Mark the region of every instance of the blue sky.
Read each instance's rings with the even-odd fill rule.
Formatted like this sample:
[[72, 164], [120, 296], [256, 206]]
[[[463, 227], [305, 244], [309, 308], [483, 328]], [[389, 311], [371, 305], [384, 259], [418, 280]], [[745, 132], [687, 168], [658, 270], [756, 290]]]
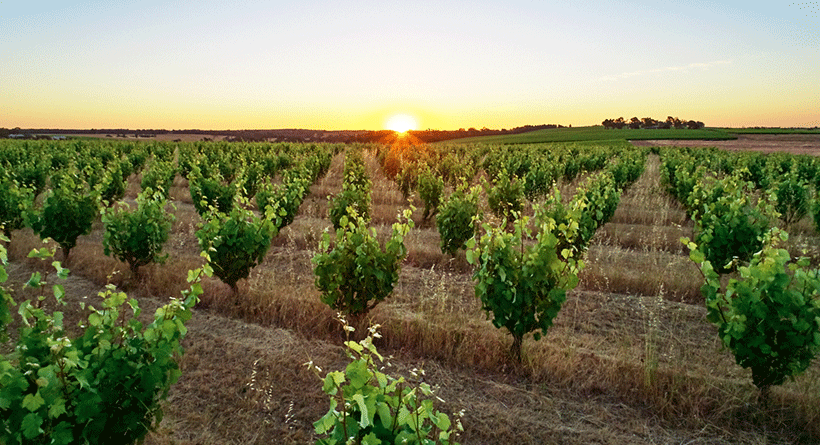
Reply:
[[820, 126], [820, 2], [688, 2], [684, 3], [560, 1], [404, 2], [379, 1], [219, 2], [144, 1], [140, 2], [46, 2], [36, 1], [0, 1], [0, 56], [0, 126], [90, 128], [280, 128], [381, 129], [388, 118], [397, 112], [415, 116], [421, 128], [502, 127], [547, 123], [591, 125], [610, 117], [679, 116], [717, 126]]

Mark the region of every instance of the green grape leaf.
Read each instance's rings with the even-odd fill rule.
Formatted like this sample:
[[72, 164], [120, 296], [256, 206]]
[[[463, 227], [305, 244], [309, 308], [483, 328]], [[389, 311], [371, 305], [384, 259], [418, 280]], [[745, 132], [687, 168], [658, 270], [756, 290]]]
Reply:
[[44, 432], [41, 427], [43, 423], [43, 419], [37, 414], [32, 412], [24, 416], [21, 426], [23, 430], [23, 434], [25, 438], [29, 439], [33, 439], [39, 436]]
[[23, 400], [22, 406], [32, 412], [37, 411], [44, 403], [45, 405], [45, 400], [41, 397], [39, 391], [37, 393], [31, 394], [26, 395]]

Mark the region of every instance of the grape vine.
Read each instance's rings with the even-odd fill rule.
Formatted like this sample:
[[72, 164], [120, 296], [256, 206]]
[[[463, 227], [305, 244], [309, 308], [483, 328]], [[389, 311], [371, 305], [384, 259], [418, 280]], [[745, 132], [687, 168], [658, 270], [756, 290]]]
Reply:
[[[99, 308], [84, 306], [89, 314], [81, 326], [82, 334], [73, 338], [64, 329], [62, 312], [49, 313], [42, 308], [43, 294], [36, 302], [24, 301], [19, 306], [20, 323], [14, 352], [0, 355], [0, 443], [11, 444], [49, 443], [54, 445], [133, 443], [139, 440], [162, 419], [161, 402], [180, 375], [177, 359], [183, 352], [180, 342], [186, 333], [185, 323], [191, 318], [191, 310], [201, 294], [200, 277], [210, 273], [208, 268], [189, 271], [188, 280], [191, 286], [183, 295], [157, 310], [152, 323], [145, 327], [137, 319], [141, 311], [136, 300], [110, 286], [100, 294]], [[6, 340], [5, 330], [11, 320], [9, 307], [15, 303], [0, 287], [0, 337]], [[46, 279], [36, 272], [26, 285], [39, 290], [46, 285]], [[67, 304], [63, 287], [59, 284], [54, 286], [53, 296], [58, 306]], [[0, 244], [0, 284], [5, 281], [5, 249]], [[57, 276], [64, 279], [69, 271], [54, 261]], [[53, 252], [42, 249], [31, 254], [41, 258], [53, 257]]]
[[751, 369], [753, 382], [761, 391], [765, 403], [770, 386], [781, 384], [788, 378], [803, 372], [811, 363], [820, 347], [820, 276], [817, 269], [811, 268], [807, 257], [792, 261], [788, 251], [777, 246], [788, 239], [788, 233], [774, 227], [766, 235], [762, 249], [754, 255], [749, 265], [738, 267], [738, 278], [733, 278], [722, 284], [715, 266], [697, 244], [686, 239], [681, 240], [691, 249], [690, 257], [699, 267], [706, 281], [701, 290], [706, 300], [707, 319], [718, 326], [720, 339], [734, 354], [738, 365]]

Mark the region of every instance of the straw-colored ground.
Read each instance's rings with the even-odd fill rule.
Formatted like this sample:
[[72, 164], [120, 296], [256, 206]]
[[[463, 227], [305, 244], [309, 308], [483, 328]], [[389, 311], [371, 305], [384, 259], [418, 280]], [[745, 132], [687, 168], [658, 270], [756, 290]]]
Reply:
[[[571, 293], [548, 336], [538, 341], [525, 339], [523, 365], [513, 364], [506, 355], [512, 338], [489, 324], [473, 294], [470, 270], [462, 253], [454, 259], [440, 253], [435, 226], [419, 220], [407, 240], [409, 251], [396, 292], [371, 313], [373, 323], [382, 324], [379, 351], [392, 356], [390, 372], [403, 375], [416, 366], [426, 370], [427, 381], [438, 386], [445, 413], [464, 411], [461, 444], [776, 444], [820, 442], [820, 366], [773, 391], [773, 403], [766, 409], [759, 407], [749, 373], [735, 365], [731, 354], [721, 348], [715, 328], [705, 321], [699, 292], [700, 276], [677, 239], [691, 235], [692, 225], [678, 205], [663, 193], [658, 183], [658, 158], [651, 155], [645, 175], [624, 194], [614, 218], [595, 235], [579, 288]], [[314, 185], [296, 220], [278, 236], [265, 261], [240, 288], [239, 305], [222, 282], [208, 279], [204, 284], [206, 293], [190, 324], [181, 365], [183, 376], [168, 396], [165, 421], [146, 439], [149, 444], [254, 444], [313, 443], [312, 423], [328, 410], [319, 380], [303, 364], [311, 360], [326, 371], [344, 368], [346, 361], [340, 345], [343, 337], [334, 313], [319, 302], [310, 261], [319, 236], [327, 225], [327, 196], [340, 190], [342, 159], [336, 158], [329, 174]], [[127, 267], [102, 254], [100, 223], [90, 236], [81, 237], [68, 265], [74, 274], [66, 288], [76, 298], [93, 295], [109, 280], [130, 290], [147, 313], [183, 288], [187, 270], [201, 264], [194, 232], [198, 221], [184, 180], [178, 178], [172, 196], [177, 200], [177, 220], [167, 247], [171, 259], [164, 265], [146, 267], [141, 281], [129, 276]], [[386, 231], [403, 201], [395, 186], [384, 178], [370, 158], [371, 175], [374, 181], [373, 223]], [[12, 283], [23, 283], [31, 271], [46, 267], [24, 257], [40, 241], [29, 230], [15, 231], [10, 248]], [[793, 229], [795, 243], [819, 244], [808, 220]], [[139, 182], [132, 178], [128, 197], [135, 197]]]

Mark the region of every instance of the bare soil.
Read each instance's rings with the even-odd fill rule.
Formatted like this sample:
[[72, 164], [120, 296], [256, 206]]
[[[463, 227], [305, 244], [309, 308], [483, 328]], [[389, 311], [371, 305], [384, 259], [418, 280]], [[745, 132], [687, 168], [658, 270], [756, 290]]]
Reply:
[[[427, 381], [438, 388], [442, 412], [463, 412], [464, 433], [456, 440], [463, 444], [818, 444], [820, 366], [815, 365], [807, 374], [774, 390], [769, 408], [759, 406], [749, 372], [738, 367], [720, 342], [697, 297], [700, 277], [676, 239], [692, 233], [682, 209], [662, 192], [658, 183], [658, 159], [652, 156], [645, 175], [623, 195], [616, 217], [595, 236], [580, 287], [571, 293], [549, 333], [539, 341], [524, 340], [524, 364], [513, 364], [506, 355], [511, 337], [490, 324], [473, 294], [471, 271], [462, 253], [453, 259], [438, 252], [438, 231], [421, 221], [407, 238], [409, 253], [394, 293], [372, 312], [372, 323], [381, 323], [383, 337], [376, 343], [383, 355], [392, 356], [388, 373], [407, 376], [412, 368], [425, 368]], [[164, 421], [145, 439], [147, 444], [302, 444], [315, 442], [312, 423], [326, 413], [329, 406], [318, 379], [304, 364], [311, 360], [326, 372], [346, 367], [341, 331], [333, 313], [317, 299], [310, 260], [327, 221], [327, 196], [340, 190], [341, 159], [336, 159], [328, 175], [313, 186], [294, 223], [280, 233], [264, 261], [240, 287], [238, 306], [226, 285], [212, 278], [203, 281], [204, 296], [188, 325], [181, 379], [170, 391]], [[91, 301], [108, 280], [137, 297], [146, 317], [184, 286], [186, 270], [202, 264], [194, 231], [199, 220], [186, 195], [186, 182], [178, 178], [171, 195], [175, 197], [177, 221], [165, 250], [172, 256], [165, 265], [147, 266], [141, 281], [130, 277], [126, 267], [101, 253], [102, 225], [97, 223], [91, 235], [80, 238], [71, 256], [72, 277], [65, 290], [76, 301]], [[24, 257], [41, 243], [28, 228], [14, 233], [9, 249], [11, 285], [16, 299], [31, 297], [20, 290], [30, 273], [50, 267]], [[385, 232], [403, 201], [395, 186], [374, 171], [374, 225]], [[128, 194], [135, 195], [140, 181], [132, 176]], [[66, 325], [76, 324], [80, 311], [66, 315]], [[818, 244], [814, 233], [806, 242]]]
[[[328, 404], [319, 380], [304, 364], [311, 360], [326, 371], [344, 369], [347, 362], [339, 342], [308, 338], [289, 330], [255, 324], [223, 316], [212, 310], [195, 310], [184, 341], [185, 353], [180, 362], [183, 377], [172, 388], [165, 404], [165, 420], [147, 437], [146, 444], [302, 444], [316, 441], [312, 423], [326, 412]], [[577, 388], [568, 375], [536, 380], [515, 369], [491, 370], [454, 366], [380, 346], [381, 350], [392, 355], [388, 369], [392, 374], [409, 376], [409, 369], [424, 368], [427, 382], [437, 388], [437, 395], [446, 401], [439, 407], [450, 414], [463, 410], [462, 422], [466, 431], [458, 438], [462, 444], [674, 444], [757, 444], [764, 436], [767, 444], [799, 443], [801, 432], [765, 431], [775, 425], [756, 419], [762, 414], [740, 409], [726, 414], [725, 422], [735, 422], [730, 429], [697, 418], [671, 419], [651, 405], [638, 404], [609, 390], [611, 382], [603, 380], [592, 386]], [[585, 347], [560, 345], [570, 337], [606, 336], [615, 348], [626, 348], [625, 339], [643, 335], [646, 321], [642, 315], [652, 303], [614, 294], [573, 292], [546, 342], [559, 342], [556, 352], [572, 354], [566, 359], [606, 368], [604, 362], [615, 360], [616, 350], [604, 355]], [[663, 320], [663, 330], [675, 331], [660, 336], [674, 343], [663, 345], [664, 349], [707, 347], [718, 353], [714, 342], [687, 344], [695, 339], [715, 339], [712, 327], [699, 323], [704, 311], [696, 306], [676, 305], [674, 319]], [[73, 276], [64, 284], [71, 304], [82, 300], [90, 304], [103, 288], [86, 278]], [[10, 264], [10, 282], [20, 283], [41, 266], [24, 261]], [[165, 301], [141, 295], [140, 304], [144, 314], [150, 314]], [[65, 307], [67, 326], [79, 320], [79, 312]], [[580, 367], [580, 373], [594, 372]]]
[[820, 155], [820, 134], [786, 134], [778, 135], [756, 134], [740, 134], [736, 140], [721, 140], [717, 141], [697, 140], [653, 140], [629, 141], [636, 146], [674, 146], [697, 147], [716, 147], [727, 150], [736, 151], [757, 151], [766, 153], [781, 152], [796, 154]]

